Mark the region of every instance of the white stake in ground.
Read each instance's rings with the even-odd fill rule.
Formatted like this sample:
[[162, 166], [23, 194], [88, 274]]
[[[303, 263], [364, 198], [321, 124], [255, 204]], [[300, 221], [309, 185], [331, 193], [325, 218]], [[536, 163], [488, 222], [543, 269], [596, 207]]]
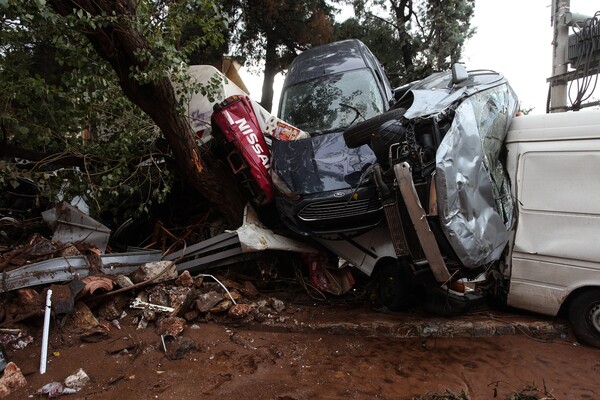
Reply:
[[46, 372], [47, 356], [48, 345], [49, 327], [50, 323], [51, 303], [52, 290], [50, 288], [47, 292], [44, 320], [43, 332], [41, 353], [40, 366], [40, 374], [44, 374]]

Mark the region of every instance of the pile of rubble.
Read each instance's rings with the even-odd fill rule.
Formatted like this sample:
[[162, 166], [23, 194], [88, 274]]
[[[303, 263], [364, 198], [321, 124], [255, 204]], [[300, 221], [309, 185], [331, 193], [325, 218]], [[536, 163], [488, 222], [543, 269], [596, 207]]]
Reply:
[[[17, 351], [37, 341], [40, 332], [28, 334], [28, 327], [40, 322], [44, 314], [44, 304], [47, 294], [51, 290], [51, 307], [54, 323], [50, 330], [57, 330], [80, 342], [97, 342], [109, 338], [111, 331], [123, 329], [124, 325], [141, 329], [155, 329], [161, 341], [163, 351], [169, 359], [181, 359], [190, 351], [197, 349], [197, 345], [192, 339], [182, 335], [185, 327], [197, 328], [199, 322], [239, 323], [272, 320], [283, 322], [286, 318], [280, 314], [285, 308], [283, 301], [261, 294], [252, 282], [246, 281], [241, 283], [222, 277], [206, 274], [192, 275], [186, 270], [179, 274], [173, 261], [161, 261], [144, 264], [131, 273], [114, 275], [96, 274], [62, 284], [45, 285], [42, 289], [24, 288], [3, 293], [0, 335], [0, 342], [8, 352]], [[16, 365], [4, 362], [4, 377], [0, 378], [0, 398], [27, 383]], [[42, 394], [61, 394], [74, 393], [68, 385], [53, 381], [49, 387], [40, 389]], [[117, 352], [127, 350], [119, 348]]]

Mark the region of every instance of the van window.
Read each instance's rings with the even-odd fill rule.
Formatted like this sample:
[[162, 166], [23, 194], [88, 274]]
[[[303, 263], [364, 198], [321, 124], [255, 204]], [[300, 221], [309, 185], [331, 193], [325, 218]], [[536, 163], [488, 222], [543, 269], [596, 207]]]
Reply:
[[281, 119], [313, 135], [340, 130], [352, 124], [369, 118], [384, 112], [384, 101], [381, 95], [376, 82], [370, 70], [366, 68], [322, 77], [308, 81], [286, 88], [282, 94], [282, 107], [280, 111]]

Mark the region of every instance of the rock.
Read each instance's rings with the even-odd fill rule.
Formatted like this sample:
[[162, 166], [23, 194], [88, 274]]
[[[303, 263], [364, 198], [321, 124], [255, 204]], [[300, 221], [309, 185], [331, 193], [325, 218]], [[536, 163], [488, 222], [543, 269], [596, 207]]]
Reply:
[[192, 289], [189, 287], [171, 287], [168, 291], [168, 295], [170, 306], [177, 309], [186, 304], [190, 304], [193, 300], [194, 297]]
[[259, 300], [256, 304], [257, 304], [257, 307], [261, 308], [266, 307], [268, 306], [268, 302], [264, 299]]
[[190, 275], [189, 271], [185, 270], [179, 276], [175, 281], [176, 285], [185, 287], [189, 287], [193, 285], [194, 284], [194, 280], [192, 276]]
[[212, 313], [218, 313], [227, 311], [232, 307], [233, 303], [230, 299], [225, 299], [220, 302], [214, 307], [209, 310]]
[[226, 292], [223, 296], [223, 298], [227, 299], [231, 299], [231, 298], [236, 301], [238, 301], [241, 297], [240, 293], [235, 291], [230, 291], [228, 295]]
[[241, 290], [246, 296], [250, 297], [254, 297], [258, 295], [259, 293], [258, 289], [257, 289], [253, 283], [249, 281], [245, 281], [244, 284], [243, 288]]
[[90, 380], [90, 377], [86, 374], [84, 370], [80, 368], [77, 372], [71, 375], [64, 380], [64, 384], [67, 388], [74, 389], [77, 391], [81, 390]]
[[[52, 291], [51, 301], [52, 303], [52, 309], [57, 315], [61, 315], [68, 314], [72, 313], [74, 309], [74, 297], [69, 286], [70, 285], [59, 285], [53, 284], [47, 289]], [[46, 292], [45, 290], [43, 297], [45, 300], [46, 296]]]
[[276, 311], [279, 313], [285, 309], [285, 305], [283, 301], [279, 300], [280, 299], [271, 298], [269, 302], [271, 307]]
[[148, 302], [152, 304], [170, 307], [171, 305], [169, 293], [162, 285], [158, 285], [147, 289], [148, 295]]
[[223, 299], [222, 295], [215, 291], [209, 291], [211, 292], [201, 294], [197, 297], [196, 304], [196, 308], [199, 312], [203, 313], [207, 312], [216, 305]]
[[252, 309], [252, 305], [250, 304], [242, 304], [238, 303], [229, 308], [228, 313], [229, 317], [237, 319], [240, 319], [245, 317], [249, 314]]
[[176, 360], [184, 358], [185, 354], [189, 352], [197, 349], [197, 343], [192, 339], [184, 336], [180, 336], [174, 341], [168, 345], [167, 353], [167, 357], [172, 360]]
[[130, 278], [122, 274], [120, 274], [115, 277], [115, 282], [119, 287], [124, 288], [128, 287], [133, 286], [133, 283]]
[[203, 284], [204, 280], [204, 277], [203, 276], [199, 276], [195, 278], [194, 277], [193, 283], [196, 288], [200, 288]]
[[72, 245], [69, 245], [62, 250], [61, 255], [64, 257], [77, 256], [81, 256], [82, 254], [77, 247], [71, 244]]
[[150, 280], [154, 278], [153, 282], [157, 283], [176, 279], [178, 276], [177, 269], [175, 263], [170, 261], [158, 261], [160, 262], [145, 263], [130, 275], [132, 282], [137, 283]]
[[198, 311], [194, 310], [193, 310], [185, 313], [183, 317], [187, 320], [185, 321], [192, 321], [198, 318], [199, 314]]
[[256, 287], [252, 282], [248, 281], [244, 281], [244, 286], [241, 290], [246, 296], [251, 297], [255, 297], [259, 295], [260, 293]]
[[190, 310], [196, 298], [196, 292], [194, 288], [190, 287], [175, 287], [171, 289], [169, 295], [171, 302], [172, 306], [174, 310], [171, 314], [171, 316], [182, 316]]
[[186, 322], [183, 318], [177, 317], [168, 317], [162, 319], [157, 322], [157, 333], [162, 336], [170, 336], [177, 337], [183, 330], [185, 328]]
[[95, 328], [100, 324], [89, 308], [86, 304], [82, 302], [77, 302], [74, 307], [74, 312], [68, 316], [67, 325], [68, 328], [73, 329], [79, 332], [85, 332]]
[[123, 311], [123, 309], [127, 307], [129, 302], [129, 296], [121, 294], [116, 295], [112, 296], [104, 303], [99, 307], [98, 312], [98, 316], [106, 320], [110, 321], [121, 318]]
[[25, 386], [27, 382], [20, 369], [13, 362], [9, 362], [6, 367], [3, 375], [0, 379], [0, 398], [4, 398], [16, 390], [20, 388]]
[[151, 310], [143, 310], [142, 315], [145, 320], [149, 322], [152, 321], [156, 320], [157, 316], [155, 311]]

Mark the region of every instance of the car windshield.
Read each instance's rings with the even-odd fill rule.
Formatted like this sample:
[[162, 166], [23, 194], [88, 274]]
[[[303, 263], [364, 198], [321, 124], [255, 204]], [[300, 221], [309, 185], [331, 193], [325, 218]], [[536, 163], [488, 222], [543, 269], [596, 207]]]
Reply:
[[352, 124], [372, 117], [384, 112], [384, 103], [374, 77], [369, 69], [365, 68], [327, 76], [304, 82], [287, 88], [282, 95], [281, 119], [311, 134], [325, 133], [342, 129]]

